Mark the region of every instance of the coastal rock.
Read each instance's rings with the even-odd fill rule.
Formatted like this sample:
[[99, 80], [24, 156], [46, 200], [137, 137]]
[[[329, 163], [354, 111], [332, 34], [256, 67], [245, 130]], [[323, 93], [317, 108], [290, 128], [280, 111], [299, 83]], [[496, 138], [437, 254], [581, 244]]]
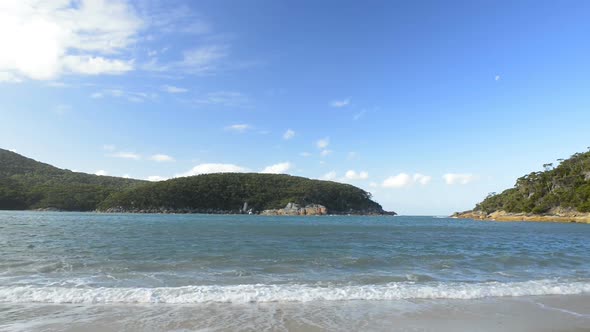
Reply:
[[260, 213], [262, 215], [281, 215], [290, 216], [313, 215], [324, 215], [328, 214], [328, 210], [325, 206], [317, 204], [309, 204], [302, 208], [299, 204], [293, 203], [288, 203], [283, 209], [279, 209], [265, 210]]
[[549, 211], [549, 213], [543, 214], [521, 213], [511, 213], [504, 211], [494, 211], [488, 214], [482, 211], [471, 211], [457, 212], [452, 215], [451, 218], [462, 219], [487, 220], [494, 221], [525, 221], [548, 222], [565, 222], [586, 223], [590, 223], [590, 213], [583, 213], [568, 209], [556, 208]]

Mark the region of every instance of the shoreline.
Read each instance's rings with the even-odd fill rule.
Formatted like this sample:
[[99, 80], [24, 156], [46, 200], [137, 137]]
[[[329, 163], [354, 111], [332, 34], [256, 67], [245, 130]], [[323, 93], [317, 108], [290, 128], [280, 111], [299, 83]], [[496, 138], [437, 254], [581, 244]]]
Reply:
[[289, 215], [281, 214], [267, 215], [259, 213], [252, 213], [252, 214], [228, 211], [212, 212], [202, 212], [160, 211], [155, 210], [143, 211], [102, 211], [100, 210], [84, 211], [60, 210], [54, 209], [31, 209], [27, 210], [0, 210], [0, 212], [15, 212], [54, 213], [79, 213], [113, 215], [119, 214], [130, 215], [146, 215], [150, 214], [159, 215], [232, 215], [239, 215], [244, 216], [249, 215], [256, 216], [271, 217], [275, 216], [282, 217], [317, 217], [328, 216], [349, 216], [386, 217], [393, 217], [398, 215], [387, 211], [383, 214], [371, 213], [364, 214], [358, 213], [332, 213], [313, 215]]
[[482, 221], [516, 222], [544, 222], [567, 223], [575, 223], [590, 224], [590, 213], [576, 213], [554, 214], [547, 214], [541, 215], [537, 214], [515, 213], [510, 213], [503, 211], [496, 211], [489, 214], [479, 211], [464, 211], [466, 212], [455, 213], [449, 217], [451, 218], [458, 219], [470, 219]]
[[193, 305], [174, 305], [162, 304], [144, 305], [130, 304], [126, 305], [32, 304], [0, 303], [0, 310], [8, 314], [6, 318], [0, 320], [0, 329], [13, 332], [37, 330], [56, 330], [73, 332], [92, 331], [147, 331], [213, 330], [220, 331], [251, 330], [277, 330], [302, 332], [344, 330], [401, 331], [413, 330], [428, 331], [455, 331], [459, 330], [498, 331], [587, 331], [590, 323], [590, 294], [573, 295], [536, 296], [489, 298], [473, 300], [424, 300], [370, 301], [355, 300], [345, 301], [313, 301], [300, 303], [284, 302], [238, 304], [224, 303], [212, 303]]

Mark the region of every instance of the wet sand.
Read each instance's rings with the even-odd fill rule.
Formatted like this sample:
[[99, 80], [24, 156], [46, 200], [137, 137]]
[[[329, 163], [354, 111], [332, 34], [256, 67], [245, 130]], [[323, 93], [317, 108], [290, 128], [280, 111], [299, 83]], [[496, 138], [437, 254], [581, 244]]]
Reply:
[[66, 331], [70, 332], [127, 331], [426, 331], [590, 331], [590, 295], [572, 295], [568, 296], [551, 296], [488, 298], [476, 300], [422, 300], [400, 301], [334, 301], [234, 304], [162, 305], [88, 305], [0, 304], [0, 331]]

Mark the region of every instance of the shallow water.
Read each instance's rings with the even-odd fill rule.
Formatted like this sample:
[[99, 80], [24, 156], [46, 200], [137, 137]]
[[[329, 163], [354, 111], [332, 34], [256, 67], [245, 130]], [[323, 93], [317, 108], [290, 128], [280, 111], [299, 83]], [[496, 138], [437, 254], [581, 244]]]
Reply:
[[[190, 325], [182, 311], [217, 312], [220, 318], [229, 313], [239, 316], [268, 317], [256, 329], [279, 330], [273, 319], [252, 308], [279, 307], [281, 312], [292, 313], [294, 308], [339, 307], [350, 317], [356, 306], [363, 319], [381, 310], [359, 310], [366, 307], [387, 308], [391, 318], [406, 311], [425, 310], [424, 306], [444, 308], [445, 301], [484, 303], [510, 298], [525, 299], [537, 296], [583, 297], [590, 292], [590, 225], [549, 223], [501, 223], [426, 217], [359, 217], [355, 216], [311, 217], [281, 217], [206, 215], [160, 215], [22, 212], [0, 212], [0, 317], [18, 307], [23, 314], [29, 310], [39, 317], [39, 310], [49, 312], [63, 306], [70, 311], [88, 313], [95, 310], [105, 313], [122, 305], [131, 312], [151, 313], [171, 324], [160, 325], [161, 329], [225, 329], [222, 323]], [[292, 321], [311, 329], [349, 330], [349, 323], [322, 323], [322, 318], [307, 327], [302, 319]], [[17, 329], [18, 316], [4, 320], [0, 319], [0, 327]], [[162, 305], [173, 305], [169, 319], [160, 317], [162, 309], [151, 310]], [[583, 311], [577, 319], [588, 322]], [[295, 326], [282, 326], [280, 329], [297, 330]], [[539, 311], [549, 310], [533, 305]]]

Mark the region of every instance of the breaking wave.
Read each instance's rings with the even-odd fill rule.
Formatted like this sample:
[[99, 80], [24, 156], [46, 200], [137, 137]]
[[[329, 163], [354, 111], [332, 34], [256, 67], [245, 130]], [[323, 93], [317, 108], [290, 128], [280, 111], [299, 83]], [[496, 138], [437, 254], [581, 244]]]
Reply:
[[291, 302], [363, 300], [439, 299], [474, 299], [488, 297], [506, 297], [548, 295], [568, 295], [590, 293], [590, 282], [567, 282], [551, 280], [502, 283], [498, 282], [476, 283], [423, 283], [399, 282], [377, 285], [321, 286], [298, 284], [267, 285], [263, 284], [241, 285], [169, 287], [147, 288], [78, 288], [22, 286], [0, 287], [0, 303], [86, 303], [90, 304], [127, 303], [157, 303], [176, 304], [209, 303], [219, 302], [224, 303]]

